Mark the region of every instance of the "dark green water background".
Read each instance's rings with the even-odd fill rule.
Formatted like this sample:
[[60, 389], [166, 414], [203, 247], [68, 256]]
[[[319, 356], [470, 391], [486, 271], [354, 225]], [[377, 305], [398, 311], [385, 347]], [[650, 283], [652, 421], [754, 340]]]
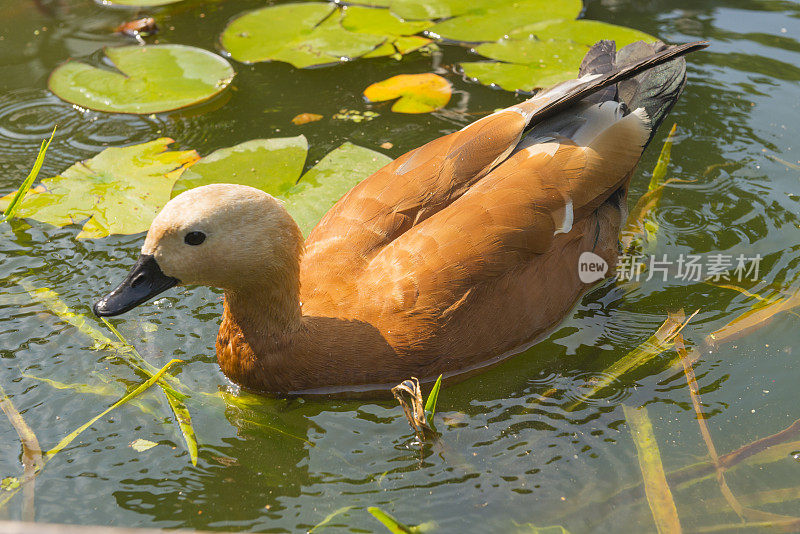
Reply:
[[[193, 468], [161, 392], [152, 390], [144, 399], [149, 412], [127, 405], [97, 423], [50, 463], [36, 484], [36, 521], [279, 532], [302, 532], [342, 506], [353, 506], [328, 526], [331, 532], [380, 532], [383, 528], [364, 510], [374, 504], [408, 522], [436, 521], [442, 532], [508, 532], [518, 523], [562, 524], [573, 532], [656, 530], [644, 498], [605, 502], [615, 492], [642, 479], [635, 450], [619, 404], [647, 405], [667, 472], [707, 457], [682, 374], [669, 366], [675, 355], [668, 352], [572, 413], [563, 407], [584, 394], [601, 371], [646, 339], [673, 308], [702, 309], [684, 333], [696, 342], [747, 309], [752, 303], [736, 292], [699, 283], [652, 280], [629, 292], [610, 281], [593, 290], [546, 341], [492, 370], [443, 391], [439, 400], [440, 446], [419, 449], [399, 408], [391, 401], [248, 399], [248, 408], [200, 394], [235, 390], [219, 371], [213, 353], [222, 296], [206, 288], [179, 289], [113, 322], [150, 362], [159, 367], [174, 356], [189, 361], [179, 371], [180, 380], [198, 392], [189, 404], [201, 444], [199, 464]], [[59, 127], [41, 176], [50, 176], [108, 146], [143, 142], [162, 135], [176, 139], [175, 148], [195, 148], [202, 154], [253, 138], [306, 134], [311, 146], [309, 165], [346, 140], [374, 149], [389, 140], [393, 157], [519, 99], [514, 94], [466, 82], [451, 66], [469, 52], [445, 46], [441, 56], [410, 55], [400, 62], [389, 59], [361, 60], [333, 67], [299, 71], [285, 64], [235, 65], [237, 75], [229, 101], [219, 108], [141, 117], [78, 111], [46, 90], [47, 74], [66, 58], [90, 56], [102, 48], [129, 42], [110, 30], [136, 13], [77, 0], [47, 1], [42, 12], [27, 0], [1, 0], [0, 11], [0, 194], [14, 190], [30, 168], [40, 142], [57, 122]], [[659, 253], [762, 255], [760, 289], [770, 284], [790, 288], [798, 275], [800, 172], [767, 158], [771, 154], [797, 164], [800, 154], [800, 3], [785, 0], [589, 1], [585, 17], [638, 28], [671, 43], [709, 38], [712, 48], [689, 58], [687, 89], [665, 124], [679, 123], [669, 176], [695, 182], [668, 186], [659, 209]], [[65, 382], [96, 384], [95, 370], [119, 379], [118, 394], [142, 379], [104, 353], [90, 350], [91, 341], [35, 303], [15, 281], [53, 288], [73, 307], [87, 313], [92, 302], [123, 277], [139, 251], [142, 235], [78, 241], [78, 227], [58, 229], [31, 221], [0, 225], [0, 380], [46, 449], [116, 399], [57, 389], [25, 374]], [[798, 316], [784, 313], [762, 329], [711, 352], [707, 347], [696, 370], [711, 433], [721, 454], [780, 430], [799, 417]], [[435, 68], [455, 85], [455, 95], [445, 111], [417, 116], [392, 114], [386, 105], [367, 106], [360, 93], [369, 84], [399, 73], [429, 72]], [[155, 10], [162, 42], [189, 44], [213, 50], [228, 18], [264, 3], [256, 1], [186, 2]], [[689, 488], [673, 488], [682, 523], [688, 529], [737, 521], [712, 478]], [[761, 467], [742, 467], [727, 477], [737, 496], [799, 485], [800, 462], [790, 455]], [[19, 439], [5, 419], [0, 420], [0, 478], [21, 472]], [[662, 128], [632, 181], [631, 202], [644, 192], [667, 129]], [[330, 119], [341, 108], [378, 111], [377, 119], [359, 124]], [[302, 111], [326, 115], [321, 122], [295, 127], [289, 120]], [[777, 513], [798, 513], [800, 500], [760, 506]], [[137, 437], [160, 443], [141, 454], [128, 445]], [[21, 518], [21, 499], [15, 498], [0, 517]]]

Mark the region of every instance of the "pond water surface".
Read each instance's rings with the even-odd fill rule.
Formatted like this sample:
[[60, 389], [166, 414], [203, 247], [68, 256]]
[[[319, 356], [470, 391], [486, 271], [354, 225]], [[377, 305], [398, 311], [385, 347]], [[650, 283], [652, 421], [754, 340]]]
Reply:
[[[267, 399], [237, 393], [218, 368], [213, 351], [222, 295], [206, 288], [182, 288], [112, 321], [148, 361], [159, 367], [173, 357], [188, 361], [176, 374], [194, 393], [188, 404], [200, 444], [198, 466], [192, 466], [180, 432], [160, 391], [150, 390], [139, 405], [126, 405], [101, 419], [49, 463], [36, 482], [36, 521], [262, 532], [302, 532], [347, 506], [326, 528], [332, 532], [380, 532], [384, 529], [365, 509], [376, 505], [411, 525], [434, 520], [442, 532], [512, 532], [522, 524], [561, 525], [573, 533], [600, 531], [656, 531], [650, 508], [640, 491], [620, 492], [643, 479], [622, 405], [647, 406], [666, 472], [708, 459], [683, 375], [671, 349], [570, 412], [566, 407], [583, 396], [607, 367], [646, 340], [673, 309], [701, 310], [683, 332], [703, 354], [695, 369], [711, 436], [720, 455], [779, 431], [799, 418], [798, 314], [782, 313], [761, 329], [713, 349], [701, 344], [706, 335], [748, 310], [753, 301], [737, 291], [696, 282], [656, 277], [631, 288], [610, 280], [593, 289], [545, 341], [489, 371], [442, 390], [437, 417], [441, 442], [420, 448], [395, 402], [384, 400]], [[445, 46], [441, 55], [411, 54], [400, 63], [391, 59], [360, 60], [332, 67], [298, 70], [284, 63], [235, 64], [237, 79], [225, 105], [151, 116], [130, 116], [80, 111], [54, 97], [46, 88], [48, 73], [62, 61], [128, 42], [110, 29], [138, 14], [79, 0], [43, 1], [0, 0], [0, 194], [12, 192], [29, 170], [40, 142], [58, 124], [41, 176], [51, 176], [109, 146], [133, 144], [168, 135], [179, 149], [196, 148], [201, 154], [253, 138], [306, 134], [311, 148], [308, 166], [346, 140], [376, 150], [389, 140], [393, 157], [521, 98], [464, 80], [451, 66], [469, 52]], [[745, 285], [756, 293], [773, 286], [795, 292], [800, 265], [800, 171], [772, 158], [798, 164], [800, 150], [800, 3], [786, 0], [589, 1], [584, 17], [630, 26], [671, 42], [711, 39], [711, 48], [688, 58], [688, 87], [642, 160], [631, 186], [630, 205], [645, 191], [669, 124], [679, 124], [668, 176], [689, 182], [668, 184], [658, 210], [658, 254], [761, 255], [759, 281]], [[78, 241], [79, 227], [54, 228], [31, 220], [0, 225], [0, 375], [3, 388], [47, 449], [143, 379], [105, 351], [91, 350], [92, 341], [33, 301], [19, 282], [55, 290], [69, 306], [82, 313], [126, 273], [138, 254], [142, 235]], [[726, 475], [732, 492], [749, 506], [778, 514], [798, 515], [800, 508], [800, 462], [787, 450], [758, 464], [741, 466]], [[445, 111], [415, 116], [390, 113], [388, 105], [365, 105], [360, 92], [369, 84], [399, 73], [431, 72], [432, 68], [449, 79], [458, 91]], [[154, 13], [162, 28], [158, 40], [216, 50], [220, 29], [237, 13], [263, 5], [259, 1], [186, 2], [140, 13]], [[696, 531], [739, 521], [714, 478], [672, 487], [683, 528]], [[21, 472], [19, 439], [12, 426], [0, 419], [0, 478]], [[361, 124], [330, 119], [339, 109], [374, 110], [379, 117]], [[106, 396], [61, 389], [43, 380], [100, 386], [110, 378]], [[296, 127], [289, 119], [302, 112], [322, 113], [323, 121]], [[21, 494], [0, 511], [0, 517], [23, 518]], [[140, 453], [129, 445], [139, 437], [159, 444]]]

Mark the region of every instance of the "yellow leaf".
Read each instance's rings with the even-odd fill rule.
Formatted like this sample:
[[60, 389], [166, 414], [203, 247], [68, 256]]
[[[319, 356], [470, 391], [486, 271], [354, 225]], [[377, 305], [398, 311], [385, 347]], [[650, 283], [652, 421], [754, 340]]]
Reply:
[[392, 106], [392, 111], [400, 113], [428, 113], [444, 107], [449, 102], [452, 91], [450, 83], [443, 77], [430, 73], [410, 74], [395, 76], [383, 81], [372, 84], [364, 90], [364, 95], [370, 102], [380, 102], [389, 100], [398, 99]]
[[321, 120], [323, 117], [323, 115], [311, 113], [303, 113], [294, 117], [291, 122], [296, 125], [301, 125]]

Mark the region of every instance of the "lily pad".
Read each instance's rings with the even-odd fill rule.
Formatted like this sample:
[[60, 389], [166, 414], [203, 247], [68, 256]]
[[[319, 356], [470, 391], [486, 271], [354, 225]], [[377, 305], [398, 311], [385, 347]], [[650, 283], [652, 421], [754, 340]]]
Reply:
[[344, 29], [339, 22], [338, 10], [335, 4], [312, 2], [301, 4], [286, 4], [258, 9], [235, 19], [227, 26], [222, 35], [222, 44], [235, 60], [249, 63], [273, 60], [285, 61], [299, 68], [334, 63], [363, 55], [378, 47], [386, 40], [385, 36], [351, 32]]
[[382, 35], [406, 36], [418, 33], [431, 27], [434, 23], [428, 20], [414, 21], [406, 21], [399, 18], [386, 9], [373, 8], [356, 6], [350, 6], [344, 12], [341, 22], [342, 27], [350, 31]]
[[220, 149], [202, 158], [179, 178], [172, 189], [172, 197], [191, 188], [214, 183], [233, 183], [252, 186], [277, 195], [283, 194], [295, 185], [302, 172], [308, 149], [308, 143], [305, 137], [301, 135], [296, 137], [251, 140], [231, 147]]
[[426, 113], [442, 108], [449, 102], [452, 91], [450, 83], [443, 77], [430, 73], [410, 74], [395, 76], [383, 81], [375, 83], [365, 89], [364, 95], [369, 101], [376, 102], [398, 99], [392, 106], [392, 111], [400, 113]]
[[372, 150], [349, 143], [345, 143], [331, 152], [305, 174], [295, 186], [282, 197], [286, 203], [286, 207], [306, 236], [336, 202], [354, 186], [390, 162], [392, 158]]
[[620, 47], [639, 40], [654, 41], [654, 37], [636, 30], [594, 21], [556, 21], [530, 25], [511, 31], [508, 36], [493, 43], [485, 43], [476, 47], [475, 52], [499, 62], [465, 62], [460, 65], [466, 76], [488, 85], [494, 84], [508, 90], [520, 90], [527, 91], [561, 82], [574, 77], [588, 48], [600, 39], [614, 39]]
[[225, 29], [221, 38], [222, 45], [236, 60], [249, 63], [267, 61], [283, 61], [300, 68], [337, 63], [359, 57], [401, 56], [428, 44], [432, 40], [413, 35], [432, 26], [432, 21], [405, 21], [383, 8], [352, 6], [342, 10], [332, 3], [311, 2], [302, 4], [294, 3], [266, 7], [245, 14], [233, 20]]
[[512, 30], [520, 26], [521, 22], [525, 24], [562, 19], [573, 19], [580, 14], [582, 7], [582, 0], [520, 0], [515, 2], [505, 3], [493, 2], [485, 7], [470, 10], [466, 14], [449, 19], [434, 26], [430, 31], [446, 39], [469, 42], [488, 41], [494, 41], [504, 37]]
[[590, 46], [603, 39], [610, 39], [616, 41], [618, 49], [636, 41], [643, 40], [649, 42], [657, 41], [655, 37], [643, 32], [630, 28], [598, 21], [588, 20], [561, 20], [524, 26], [511, 33], [509, 37], [524, 37], [532, 34], [541, 40], [567, 40]]
[[235, 183], [256, 187], [285, 201], [287, 208], [306, 236], [339, 198], [361, 181], [391, 161], [389, 157], [374, 151], [348, 143], [342, 145], [328, 154], [300, 178], [308, 149], [306, 138], [301, 135], [296, 137], [252, 140], [232, 147], [218, 150], [203, 158], [184, 173], [175, 185], [173, 196], [186, 189], [211, 183]]
[[106, 56], [112, 67], [97, 67], [78, 61], [71, 60], [58, 66], [52, 73], [48, 82], [49, 89], [63, 100], [82, 107], [100, 111], [139, 114], [155, 113], [173, 110], [206, 101], [223, 91], [230, 83], [234, 76], [233, 68], [224, 58], [202, 49], [181, 45], [159, 45], [137, 46], [133, 45], [106, 49]]
[[[286, 201], [286, 206], [304, 232], [310, 231], [337, 200], [355, 185], [391, 161], [389, 157], [369, 149], [346, 143], [331, 152], [300, 178], [307, 155], [308, 143], [303, 135], [295, 137], [251, 140], [232, 147], [220, 149], [201, 159], [195, 151], [167, 151], [172, 139], [162, 138], [147, 143], [120, 148], [108, 148], [89, 160], [75, 164], [60, 175], [46, 180], [31, 190], [19, 207], [18, 216], [60, 226], [84, 222], [78, 238], [95, 238], [115, 234], [132, 234], [146, 231], [155, 216], [171, 197], [184, 190], [211, 183], [236, 183], [256, 187]], [[15, 197], [12, 193], [0, 199], [0, 209]]]
[[[18, 208], [17, 217], [30, 218], [57, 226], [64, 226], [83, 222], [83, 227], [77, 238], [95, 238], [115, 234], [131, 234], [145, 231], [159, 210], [169, 199], [173, 185], [185, 168], [200, 158], [195, 151], [168, 151], [167, 146], [174, 141], [168, 138], [161, 138], [150, 142], [121, 148], [108, 148], [89, 160], [77, 163], [56, 177], [43, 180], [40, 185], [32, 189]], [[14, 194], [0, 198], [0, 206], [6, 205]]]

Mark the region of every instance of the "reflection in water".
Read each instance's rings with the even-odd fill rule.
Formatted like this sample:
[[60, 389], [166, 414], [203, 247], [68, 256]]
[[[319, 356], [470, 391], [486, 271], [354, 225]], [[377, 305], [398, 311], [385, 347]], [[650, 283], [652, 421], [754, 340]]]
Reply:
[[[714, 349], [699, 342], [753, 304], [737, 291], [704, 284], [658, 277], [629, 287], [608, 281], [589, 293], [549, 339], [493, 369], [442, 391], [437, 419], [441, 442], [419, 448], [399, 409], [389, 401], [275, 400], [242, 395], [225, 400], [205, 394], [229, 388], [213, 357], [221, 295], [206, 289], [180, 289], [115, 323], [154, 366], [176, 356], [188, 360], [179, 377], [194, 393], [189, 406], [201, 445], [199, 466], [192, 467], [164, 399], [153, 393], [142, 400], [146, 410], [130, 405], [94, 426], [49, 465], [36, 484], [38, 521], [270, 531], [305, 530], [342, 506], [355, 507], [335, 518], [331, 531], [377, 531], [380, 527], [363, 509], [375, 505], [412, 524], [435, 519], [442, 531], [508, 531], [515, 523], [562, 524], [574, 533], [618, 529], [653, 530], [652, 516], [640, 490], [641, 474], [619, 404], [647, 405], [667, 473], [707, 458], [675, 354], [669, 350], [589, 399], [585, 397], [607, 368], [652, 335], [671, 309], [701, 310], [683, 333], [703, 355], [695, 368], [710, 431], [721, 454], [784, 428], [797, 418], [796, 315], [782, 314], [760, 331]], [[799, 276], [798, 171], [768, 157], [799, 162], [800, 4], [784, 1], [594, 0], [587, 2], [586, 17], [634, 27], [673, 42], [711, 38], [710, 51], [690, 58], [688, 87], [669, 119], [679, 124], [668, 177], [684, 181], [667, 185], [658, 212], [657, 254], [761, 254], [761, 279], [749, 289], [792, 287]], [[372, 148], [390, 140], [393, 157], [519, 99], [515, 95], [467, 83], [449, 69], [445, 73], [463, 97], [444, 113], [399, 117], [383, 105], [365, 105], [360, 92], [370, 83], [404, 72], [430, 72], [433, 59], [415, 53], [402, 60], [356, 61], [335, 67], [300, 71], [283, 64], [239, 65], [229, 100], [182, 112], [141, 117], [81, 111], [53, 97], [45, 87], [51, 68], [70, 57], [89, 58], [103, 45], [129, 44], [110, 30], [136, 12], [106, 8], [80, 0], [63, 0], [40, 12], [26, 2], [3, 2], [0, 55], [0, 185], [4, 194], [14, 189], [27, 172], [40, 141], [57, 121], [59, 128], [41, 175], [52, 175], [106, 147], [172, 136], [178, 149], [197, 149], [202, 154], [255, 137], [307, 135], [311, 148], [309, 165], [346, 140]], [[70, 306], [81, 312], [128, 270], [141, 247], [141, 236], [120, 236], [94, 241], [76, 241], [77, 228], [54, 229], [34, 222], [16, 221], [0, 226], [0, 372], [3, 386], [46, 447], [107, 406], [110, 399], [61, 389], [25, 378], [24, 373], [72, 384], [101, 373], [121, 390], [141, 379], [106, 353], [89, 351], [90, 342], [32, 302], [16, 280], [56, 289]], [[791, 458], [799, 444], [755, 464], [740, 466], [727, 474], [728, 485], [743, 501], [775, 513], [796, 513], [796, 504], [783, 489], [795, 487], [800, 464]], [[156, 10], [161, 42], [184, 43], [215, 50], [217, 33], [234, 14], [261, 5], [254, 0], [216, 3], [184, 2]], [[712, 478], [672, 487], [685, 529], [737, 521]], [[0, 478], [18, 471], [18, 441], [13, 429], [0, 423]], [[645, 192], [665, 130], [645, 155], [629, 195], [632, 202]], [[358, 124], [331, 119], [341, 109], [374, 110], [377, 119]], [[464, 50], [443, 46], [439, 64], [446, 69], [471, 54]], [[289, 120], [304, 111], [323, 114], [324, 120], [300, 127]], [[160, 445], [139, 454], [128, 445], [139, 436]], [[13, 500], [7, 514], [18, 519], [21, 505]]]

